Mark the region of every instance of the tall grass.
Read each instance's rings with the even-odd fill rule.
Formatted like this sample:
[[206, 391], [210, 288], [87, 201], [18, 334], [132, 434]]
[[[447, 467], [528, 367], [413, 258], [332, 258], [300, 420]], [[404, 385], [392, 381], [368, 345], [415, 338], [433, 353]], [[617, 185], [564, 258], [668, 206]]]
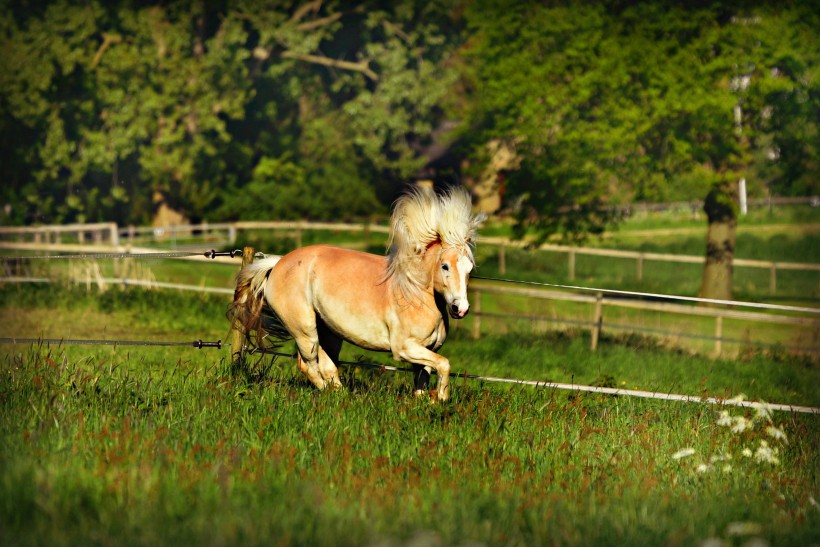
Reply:
[[[758, 417], [752, 411], [730, 410], [728, 418], [716, 407], [562, 393], [546, 389], [509, 388], [455, 379], [452, 402], [438, 405], [412, 397], [408, 377], [346, 370], [344, 392], [317, 392], [283, 359], [252, 380], [238, 373], [217, 349], [63, 347], [36, 345], [0, 347], [0, 540], [6, 545], [146, 544], [415, 545], [569, 545], [742, 543], [759, 539], [777, 545], [804, 545], [819, 542], [820, 422], [817, 417], [782, 414]], [[737, 365], [667, 352], [639, 339], [607, 339], [597, 355], [587, 353], [585, 340], [567, 334], [544, 338], [527, 333], [470, 341], [461, 330], [444, 348], [456, 368], [475, 372], [621, 382], [722, 390], [737, 383], [755, 390], [755, 377], [816, 402], [817, 366], [761, 354]], [[58, 319], [49, 328], [57, 329], [82, 311], [92, 325], [101, 315], [115, 330], [128, 325], [130, 338], [175, 338], [224, 330], [224, 299], [138, 291], [125, 298], [55, 290], [51, 300], [38, 288], [0, 290], [3, 332], [16, 335], [16, 320], [47, 310]], [[801, 386], [782, 386], [791, 374]], [[346, 355], [354, 359], [361, 351], [348, 347]], [[783, 370], [782, 378], [759, 369]]]

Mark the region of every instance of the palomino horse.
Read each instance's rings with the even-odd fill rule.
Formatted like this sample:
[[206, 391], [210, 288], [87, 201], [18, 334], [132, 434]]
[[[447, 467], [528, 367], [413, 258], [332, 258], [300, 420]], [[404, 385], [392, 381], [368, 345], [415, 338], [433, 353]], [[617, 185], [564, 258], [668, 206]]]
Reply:
[[469, 311], [467, 283], [475, 261], [471, 250], [481, 218], [472, 214], [470, 197], [464, 190], [450, 190], [441, 195], [415, 187], [396, 201], [391, 220], [391, 253], [385, 257], [324, 245], [313, 245], [298, 249], [282, 257], [270, 257], [246, 266], [238, 273], [234, 301], [228, 314], [250, 341], [251, 333], [256, 332], [255, 346], [264, 346], [266, 337], [280, 340], [294, 338], [298, 351], [298, 368], [320, 389], [341, 385], [336, 365], [343, 340], [369, 350], [392, 352], [394, 358], [412, 363], [417, 371], [417, 395], [422, 372], [425, 380], [434, 369], [438, 375], [437, 399], [448, 399], [450, 366], [448, 359], [434, 352], [444, 344], [448, 328], [447, 314], [454, 319], [462, 319]]

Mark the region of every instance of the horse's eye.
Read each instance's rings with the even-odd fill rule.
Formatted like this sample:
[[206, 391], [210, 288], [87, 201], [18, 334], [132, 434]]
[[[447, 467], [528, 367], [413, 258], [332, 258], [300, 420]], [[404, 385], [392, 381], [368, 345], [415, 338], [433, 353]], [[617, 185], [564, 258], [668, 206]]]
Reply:
[[443, 264], [442, 267], [443, 270], [445, 271], [449, 271], [449, 265], [447, 264]]

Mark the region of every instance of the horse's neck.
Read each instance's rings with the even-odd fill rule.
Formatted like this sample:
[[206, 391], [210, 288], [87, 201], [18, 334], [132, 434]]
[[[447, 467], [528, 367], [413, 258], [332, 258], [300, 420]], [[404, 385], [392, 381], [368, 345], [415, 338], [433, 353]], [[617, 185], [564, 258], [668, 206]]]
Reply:
[[442, 248], [441, 243], [433, 243], [427, 247], [425, 253], [419, 266], [418, 278], [424, 280], [425, 291], [432, 294], [433, 290], [433, 283], [435, 272], [435, 268], [437, 268]]

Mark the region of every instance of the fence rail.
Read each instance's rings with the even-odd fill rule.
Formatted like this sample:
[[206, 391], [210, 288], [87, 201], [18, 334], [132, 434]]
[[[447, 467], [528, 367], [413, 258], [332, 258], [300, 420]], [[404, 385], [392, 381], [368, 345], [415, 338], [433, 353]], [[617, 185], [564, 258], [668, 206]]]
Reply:
[[[357, 233], [389, 233], [389, 226], [373, 223], [334, 223], [299, 221], [247, 221], [243, 222], [168, 226], [163, 228], [130, 226], [119, 229], [115, 223], [81, 224], [58, 226], [28, 227], [0, 227], [0, 236], [13, 235], [18, 237], [18, 242], [0, 241], [0, 249], [45, 249], [58, 250], [58, 247], [43, 246], [60, 244], [59, 236], [63, 234], [76, 234], [79, 240], [81, 246], [90, 233], [94, 243], [119, 247], [119, 241], [125, 241], [132, 249], [137, 238], [149, 233], [154, 238], [202, 237], [214, 239], [214, 234], [223, 234], [216, 242], [228, 245], [236, 245], [239, 231], [268, 230], [289, 230], [296, 240], [296, 247], [301, 246], [302, 232], [316, 230]], [[634, 260], [637, 281], [643, 280], [644, 263], [649, 261], [675, 263], [704, 264], [705, 256], [644, 252], [617, 249], [567, 246], [546, 243], [537, 247], [537, 250], [567, 254], [568, 280], [576, 279], [576, 257], [580, 255]], [[820, 272], [820, 264], [735, 258], [732, 263], [737, 267], [764, 269], [769, 271], [769, 290], [773, 295], [777, 290], [777, 274], [779, 270], [806, 271]], [[529, 242], [499, 237], [481, 237], [480, 244], [498, 246], [499, 274], [506, 275], [506, 248], [528, 248]], [[76, 247], [63, 247], [68, 252]]]
[[[590, 346], [593, 351], [597, 350], [598, 341], [604, 328], [676, 338], [697, 338], [713, 342], [713, 355], [722, 355], [724, 343], [765, 346], [770, 344], [727, 338], [724, 334], [726, 320], [747, 321], [775, 325], [790, 325], [810, 330], [813, 344], [809, 346], [784, 345], [785, 349], [814, 354], [820, 353], [820, 346], [815, 345], [820, 335], [820, 319], [798, 315], [787, 315], [746, 311], [713, 307], [694, 306], [667, 302], [656, 302], [637, 299], [609, 297], [602, 294], [579, 294], [547, 289], [501, 286], [474, 279], [469, 286], [474, 314], [471, 333], [474, 338], [480, 338], [482, 331], [482, 318], [521, 319], [534, 323], [542, 322], [563, 323], [590, 329]], [[482, 310], [482, 294], [524, 297], [530, 299], [562, 301], [589, 304], [593, 310], [588, 319], [561, 318], [535, 314], [492, 313]], [[604, 322], [605, 308], [623, 308], [651, 312], [699, 317], [710, 317], [714, 319], [713, 335], [702, 335], [681, 330], [673, 331], [668, 329]]]
[[[556, 245], [552, 244], [541, 244], [537, 250], [561, 253], [566, 253], [568, 262], [568, 280], [575, 280], [576, 256], [583, 255], [636, 260], [636, 279], [640, 282], [643, 278], [644, 262], [649, 261], [677, 263], [704, 264], [705, 256], [660, 253], [601, 248]], [[820, 264], [733, 258], [734, 267], [743, 267], [763, 269], [769, 270], [769, 290], [771, 294], [775, 294], [777, 290], [777, 270], [810, 271], [820, 272]], [[498, 246], [498, 253], [499, 273], [504, 276], [506, 272], [506, 247], [525, 248], [529, 245], [526, 242], [494, 237], [481, 238], [481, 243]]]
[[[712, 353], [716, 356], [723, 354], [724, 343], [762, 347], [774, 345], [749, 339], [734, 339], [724, 335], [726, 320], [747, 321], [772, 325], [789, 325], [806, 329], [811, 332], [812, 346], [781, 345], [784, 349], [811, 354], [820, 354], [820, 346], [815, 345], [820, 337], [820, 319], [802, 315], [788, 315], [699, 306], [611, 297], [600, 294], [581, 294], [540, 288], [508, 286], [481, 280], [473, 280], [469, 288], [472, 304], [470, 332], [474, 338], [480, 338], [485, 327], [485, 319], [525, 320], [533, 324], [544, 323], [555, 323], [573, 325], [590, 331], [590, 349], [596, 351], [601, 334], [605, 329], [654, 335], [658, 337], [699, 339], [712, 343]], [[506, 297], [523, 297], [529, 299], [558, 301], [587, 304], [593, 309], [586, 319], [551, 316], [540, 314], [501, 313], [482, 310], [482, 295], [491, 295]], [[668, 329], [616, 323], [604, 320], [606, 308], [620, 308], [696, 317], [709, 317], [714, 319], [713, 334], [704, 335], [679, 329], [674, 331]], [[85, 285], [89, 289], [93, 284], [103, 290], [117, 286], [123, 287], [134, 286], [214, 293], [229, 296], [233, 294], [233, 288], [213, 287], [135, 279], [95, 276], [87, 276], [63, 280], [71, 283]], [[54, 283], [55, 279], [40, 277], [8, 276], [0, 278], [0, 283]]]

